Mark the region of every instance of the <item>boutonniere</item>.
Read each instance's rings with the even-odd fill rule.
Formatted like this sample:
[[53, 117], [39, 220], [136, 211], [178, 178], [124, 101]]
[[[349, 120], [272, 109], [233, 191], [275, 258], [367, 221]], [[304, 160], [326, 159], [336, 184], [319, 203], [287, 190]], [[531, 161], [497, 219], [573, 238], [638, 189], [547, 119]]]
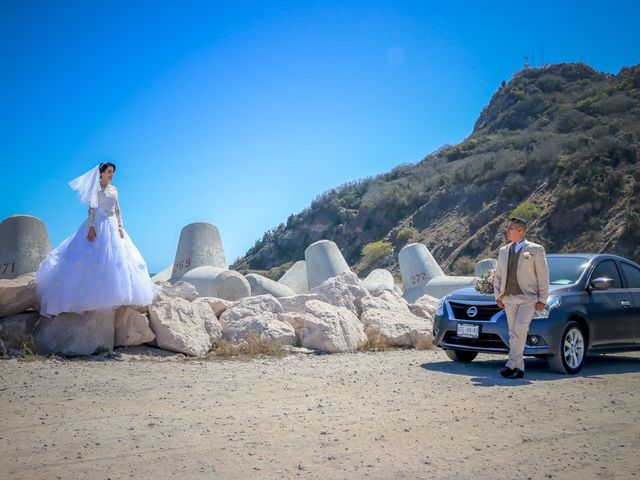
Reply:
[[524, 259], [527, 260], [531, 259], [532, 257], [532, 256], [531, 252], [524, 252], [523, 255]]

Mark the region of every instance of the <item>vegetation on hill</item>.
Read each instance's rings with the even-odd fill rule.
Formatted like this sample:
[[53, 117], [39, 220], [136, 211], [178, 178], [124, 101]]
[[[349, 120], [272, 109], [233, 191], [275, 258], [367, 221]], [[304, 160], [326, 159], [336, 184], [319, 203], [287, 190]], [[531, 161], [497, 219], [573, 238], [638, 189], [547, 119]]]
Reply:
[[[415, 241], [424, 242], [446, 271], [467, 272], [476, 260], [495, 255], [504, 238], [505, 221], [514, 213], [530, 220], [530, 238], [543, 244], [549, 252], [613, 252], [640, 262], [640, 65], [623, 69], [616, 75], [603, 74], [583, 64], [558, 64], [518, 71], [508, 83], [504, 82], [481, 113], [470, 136], [458, 145], [445, 146], [415, 164], [403, 164], [385, 174], [348, 183], [321, 194], [304, 210], [264, 235], [232, 268], [266, 270], [304, 258], [305, 247], [318, 240], [327, 238], [337, 243], [349, 263], [363, 274], [382, 265], [397, 273], [397, 252], [406, 244]], [[364, 247], [373, 245], [373, 254]]]

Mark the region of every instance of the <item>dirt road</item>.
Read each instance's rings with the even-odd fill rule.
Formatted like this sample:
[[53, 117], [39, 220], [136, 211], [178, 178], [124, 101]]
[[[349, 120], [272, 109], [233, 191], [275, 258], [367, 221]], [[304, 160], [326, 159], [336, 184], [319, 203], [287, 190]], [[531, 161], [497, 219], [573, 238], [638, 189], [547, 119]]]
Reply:
[[470, 364], [452, 363], [441, 350], [403, 351], [316, 356], [303, 354], [268, 359], [211, 361], [167, 359], [145, 360], [125, 354], [121, 360], [91, 361], [84, 360], [0, 361], [0, 477], [4, 479], [165, 479], [258, 479], [269, 478], [352, 479], [472, 479], [497, 478], [548, 479], [638, 479], [640, 455], [640, 353], [593, 357], [578, 377], [551, 374], [540, 359], [527, 360], [527, 374], [524, 380], [504, 380], [496, 372], [505, 359], [483, 355]]

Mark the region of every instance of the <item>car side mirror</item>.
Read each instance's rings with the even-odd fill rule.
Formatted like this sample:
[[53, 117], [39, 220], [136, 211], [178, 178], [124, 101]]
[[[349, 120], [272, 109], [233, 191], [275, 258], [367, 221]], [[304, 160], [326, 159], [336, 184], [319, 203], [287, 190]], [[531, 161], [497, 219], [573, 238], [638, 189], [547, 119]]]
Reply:
[[614, 287], [614, 283], [613, 279], [608, 278], [604, 277], [599, 277], [592, 280], [590, 284], [590, 290], [606, 290], [610, 289]]

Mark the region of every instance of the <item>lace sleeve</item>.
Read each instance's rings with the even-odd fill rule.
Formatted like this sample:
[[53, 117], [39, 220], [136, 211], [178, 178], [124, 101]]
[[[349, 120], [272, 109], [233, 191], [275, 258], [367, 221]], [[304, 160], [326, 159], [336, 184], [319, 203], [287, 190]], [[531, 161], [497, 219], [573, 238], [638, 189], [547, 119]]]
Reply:
[[114, 208], [119, 227], [123, 227], [122, 216], [119, 203], [119, 199], [117, 196]]
[[88, 224], [91, 228], [92, 227], [94, 226], [94, 222], [95, 212], [93, 208], [89, 206], [88, 211]]

